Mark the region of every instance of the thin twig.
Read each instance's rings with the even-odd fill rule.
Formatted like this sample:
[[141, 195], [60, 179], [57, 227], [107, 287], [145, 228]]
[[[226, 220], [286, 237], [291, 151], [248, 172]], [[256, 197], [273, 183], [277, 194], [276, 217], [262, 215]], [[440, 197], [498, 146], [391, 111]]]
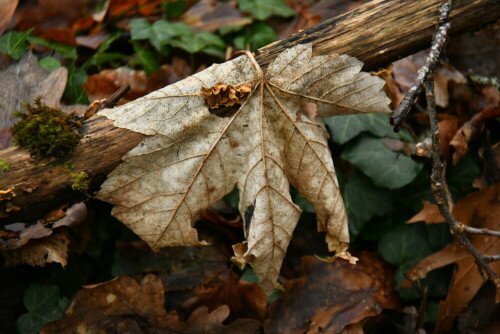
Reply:
[[499, 261], [500, 261], [500, 254], [498, 255], [490, 255], [484, 256], [484, 260], [488, 263]]
[[436, 66], [443, 48], [447, 39], [450, 26], [448, 19], [451, 8], [451, 0], [448, 0], [443, 2], [439, 9], [438, 28], [434, 34], [431, 46], [431, 50], [423, 66], [419, 69], [417, 78], [397, 108], [392, 115], [390, 121], [394, 128], [394, 131], [399, 131], [399, 128], [402, 122], [408, 115], [415, 100], [419, 95], [421, 91], [423, 83]]
[[434, 93], [434, 78], [433, 71], [430, 71], [428, 76], [424, 83], [424, 88], [426, 92], [427, 110], [429, 115], [430, 121], [432, 140], [432, 166], [431, 181], [432, 193], [441, 213], [449, 225], [452, 232], [461, 246], [465, 248], [472, 256], [480, 271], [485, 274], [487, 278], [494, 282], [498, 286], [500, 286], [500, 278], [489, 266], [490, 259], [497, 256], [486, 256], [479, 252], [460, 228], [463, 224], [459, 223], [452, 214], [453, 203], [445, 179], [443, 164], [441, 158], [438, 122], [436, 114], [436, 109]]
[[500, 231], [497, 231], [484, 228], [476, 228], [468, 226], [463, 224], [459, 224], [458, 227], [461, 231], [472, 234], [486, 235], [491, 236], [500, 237]]

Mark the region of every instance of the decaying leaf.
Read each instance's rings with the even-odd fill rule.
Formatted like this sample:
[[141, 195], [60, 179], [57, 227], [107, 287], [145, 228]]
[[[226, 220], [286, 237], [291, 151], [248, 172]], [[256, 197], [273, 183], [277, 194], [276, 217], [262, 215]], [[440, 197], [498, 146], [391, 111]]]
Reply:
[[286, 291], [279, 299], [270, 305], [269, 315], [265, 323], [265, 333], [288, 333], [292, 334], [305, 333], [339, 333], [349, 325], [358, 324], [365, 318], [379, 315], [383, 309], [400, 310], [400, 305], [393, 286], [393, 273], [388, 264], [383, 261], [374, 253], [364, 252], [359, 254], [360, 260], [359, 265], [351, 266], [345, 262], [325, 263], [312, 256], [306, 256], [302, 258], [303, 276], [285, 282]]
[[[413, 281], [425, 278], [428, 272], [455, 262], [458, 268], [454, 273], [447, 297], [440, 305], [437, 326], [437, 332], [446, 332], [452, 327], [453, 323], [462, 310], [472, 299], [483, 284], [483, 279], [472, 257], [455, 242], [449, 245], [442, 250], [427, 257], [405, 274], [409, 280]], [[500, 183], [470, 194], [456, 203], [453, 214], [459, 222], [472, 227], [493, 230], [499, 230], [498, 212], [500, 212]], [[492, 255], [500, 253], [500, 240], [496, 236], [470, 235], [471, 242], [481, 254]], [[424, 203], [424, 209], [409, 221], [411, 222], [422, 221], [429, 223], [445, 222], [444, 218], [440, 215], [436, 204]], [[500, 262], [494, 262], [489, 265], [495, 273], [500, 273]], [[500, 301], [500, 290], [497, 286], [496, 301]]]
[[[100, 114], [114, 120], [114, 125], [152, 136], [125, 155], [123, 163], [109, 175], [97, 197], [115, 205], [112, 213], [127, 225], [154, 249], [166, 246], [202, 245], [193, 226], [201, 211], [220, 199], [237, 185], [240, 192], [239, 210], [242, 215], [246, 242], [237, 246], [236, 263], [250, 263], [261, 281], [266, 292], [270, 293], [276, 282], [287, 247], [301, 212], [300, 208], [292, 202], [289, 191], [290, 184], [316, 208], [319, 231], [325, 232], [329, 250], [346, 255], [349, 240], [346, 215], [327, 141], [328, 135], [322, 120], [299, 117], [304, 104], [315, 103], [318, 117], [355, 113], [389, 112], [389, 101], [382, 89], [384, 81], [360, 70], [363, 63], [348, 55], [312, 56], [311, 44], [303, 44], [284, 51], [272, 62], [264, 73], [249, 53], [220, 65], [215, 65], [182, 81], [152, 93], [145, 97], [115, 109], [104, 110]], [[230, 117], [220, 117], [210, 111], [203, 90], [214, 86], [220, 83], [234, 87], [250, 86], [251, 91]]]
[[194, 334], [209, 333], [254, 333], [260, 325], [258, 321], [250, 319], [239, 319], [226, 327], [222, 322], [228, 317], [230, 312], [229, 307], [225, 305], [211, 311], [205, 306], [200, 307], [193, 311], [186, 322], [182, 321], [176, 311], [169, 312], [165, 311], [165, 300], [164, 287], [161, 279], [152, 274], [148, 274], [139, 282], [132, 277], [121, 275], [110, 281], [94, 285], [87, 286], [76, 294], [69, 308], [62, 319], [46, 324], [40, 333], [114, 333], [190, 333]]
[[14, 123], [15, 119], [12, 113], [17, 110], [21, 110], [25, 102], [31, 102], [38, 96], [42, 96], [44, 104], [54, 107], [58, 106], [67, 81], [67, 69], [62, 67], [50, 72], [38, 65], [36, 57], [30, 52], [23, 56], [18, 63], [0, 72], [0, 127], [9, 127]]

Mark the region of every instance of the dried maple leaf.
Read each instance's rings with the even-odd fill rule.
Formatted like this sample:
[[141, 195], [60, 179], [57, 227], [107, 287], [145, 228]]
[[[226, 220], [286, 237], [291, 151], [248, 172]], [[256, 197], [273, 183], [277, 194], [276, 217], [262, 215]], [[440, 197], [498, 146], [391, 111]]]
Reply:
[[[290, 183], [316, 208], [319, 231], [325, 232], [329, 250], [345, 257], [349, 240], [346, 212], [341, 198], [331, 155], [327, 142], [328, 134], [321, 119], [312, 120], [299, 116], [305, 103], [315, 103], [318, 117], [352, 113], [389, 112], [389, 101], [382, 89], [385, 81], [360, 71], [363, 63], [348, 55], [312, 56], [311, 44], [302, 44], [284, 51], [272, 62], [264, 73], [249, 53], [220, 65], [215, 65], [186, 79], [119, 108], [104, 110], [100, 114], [114, 120], [114, 125], [152, 136], [125, 155], [123, 163], [109, 175], [97, 197], [115, 205], [112, 214], [125, 223], [154, 249], [166, 246], [201, 245], [193, 225], [203, 210], [228, 193], [237, 185], [240, 192], [239, 208], [244, 220], [244, 230], [247, 242], [235, 246], [235, 261], [241, 264], [250, 263], [268, 294], [274, 287], [288, 244], [301, 213], [300, 208], [292, 202], [289, 192]], [[246, 99], [239, 98], [229, 117], [222, 117], [210, 111], [204, 91], [221, 83], [236, 90], [242, 87], [252, 87]]]

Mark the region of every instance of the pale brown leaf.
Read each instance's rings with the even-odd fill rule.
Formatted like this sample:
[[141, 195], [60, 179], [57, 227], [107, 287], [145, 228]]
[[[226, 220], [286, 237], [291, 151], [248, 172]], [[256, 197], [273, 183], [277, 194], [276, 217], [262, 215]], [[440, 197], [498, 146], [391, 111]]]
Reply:
[[[154, 249], [166, 246], [200, 245], [196, 230], [192, 227], [202, 211], [228, 193], [237, 185], [240, 192], [239, 208], [243, 217], [246, 242], [235, 247], [237, 251], [234, 260], [241, 265], [250, 263], [261, 281], [266, 292], [270, 293], [275, 285], [288, 244], [301, 213], [300, 208], [292, 202], [289, 191], [291, 185], [316, 208], [319, 230], [325, 232], [329, 250], [345, 257], [349, 240], [346, 215], [327, 141], [328, 134], [321, 118], [299, 117], [303, 110], [302, 105], [315, 104], [319, 117], [345, 114], [375, 112], [389, 112], [389, 101], [382, 89], [384, 81], [360, 71], [363, 63], [347, 55], [313, 56], [311, 44], [303, 44], [284, 51], [269, 66], [264, 74], [250, 55], [245, 55], [223, 64], [213, 66], [184, 80], [152, 93], [145, 97], [116, 109], [104, 110], [100, 114], [116, 121], [114, 125], [152, 136], [124, 156], [125, 162], [109, 175], [99, 194], [99, 198], [114, 204], [113, 214], [125, 223]], [[221, 86], [231, 87], [228, 92], [245, 92], [246, 96], [227, 99], [221, 99], [222, 103], [208, 104], [207, 91], [221, 94], [216, 88]]]

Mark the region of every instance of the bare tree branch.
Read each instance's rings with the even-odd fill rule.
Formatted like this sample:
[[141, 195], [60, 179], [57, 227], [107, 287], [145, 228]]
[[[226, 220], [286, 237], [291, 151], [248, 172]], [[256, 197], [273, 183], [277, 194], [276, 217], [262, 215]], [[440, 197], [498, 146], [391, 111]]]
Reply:
[[432, 139], [432, 162], [431, 185], [434, 198], [442, 215], [450, 227], [451, 231], [461, 246], [465, 248], [471, 255], [480, 271], [490, 280], [498, 286], [500, 286], [500, 278], [491, 268], [487, 263], [492, 261], [497, 256], [486, 256], [479, 252], [466, 235], [461, 227], [465, 225], [458, 222], [452, 214], [453, 204], [446, 181], [445, 174], [445, 170], [441, 157], [439, 133], [438, 120], [436, 114], [436, 109], [434, 93], [434, 75], [433, 70], [429, 72], [428, 78], [424, 82], [424, 87], [426, 94], [427, 109], [430, 119], [430, 123]]

